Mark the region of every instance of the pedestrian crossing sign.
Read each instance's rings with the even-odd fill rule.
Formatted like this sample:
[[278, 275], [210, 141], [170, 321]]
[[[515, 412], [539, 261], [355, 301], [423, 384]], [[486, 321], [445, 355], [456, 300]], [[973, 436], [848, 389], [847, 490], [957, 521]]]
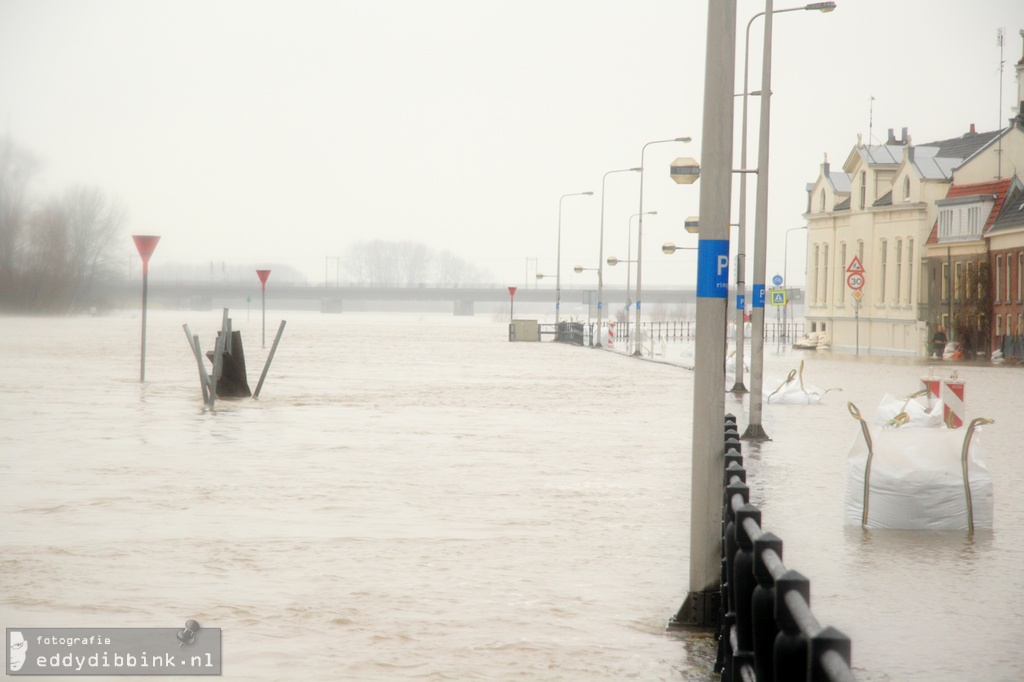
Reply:
[[786, 292], [783, 288], [782, 290], [775, 290], [771, 291], [771, 305], [776, 306], [786, 306]]

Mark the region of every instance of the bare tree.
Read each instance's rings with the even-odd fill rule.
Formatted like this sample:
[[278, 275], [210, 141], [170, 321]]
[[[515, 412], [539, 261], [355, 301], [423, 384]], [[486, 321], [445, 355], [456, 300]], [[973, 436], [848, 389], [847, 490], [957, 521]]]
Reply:
[[19, 252], [31, 204], [29, 195], [30, 183], [40, 168], [40, 163], [34, 156], [16, 146], [8, 136], [0, 139], [0, 304], [10, 305], [18, 295]]
[[126, 221], [126, 211], [120, 203], [106, 198], [98, 189], [89, 187], [76, 187], [68, 191], [64, 198], [63, 207], [67, 223], [66, 236], [68, 241], [67, 268], [68, 277], [71, 281], [73, 296], [70, 304], [73, 309], [79, 309], [93, 302], [98, 286], [113, 278], [116, 255], [113, 248], [122, 232]]
[[407, 241], [398, 242], [376, 240], [369, 242], [359, 242], [350, 246], [345, 260], [347, 281], [374, 286], [416, 286], [427, 284], [442, 286], [456, 286], [467, 283], [484, 281], [487, 277], [482, 271], [448, 251], [443, 251], [439, 255], [422, 243]]

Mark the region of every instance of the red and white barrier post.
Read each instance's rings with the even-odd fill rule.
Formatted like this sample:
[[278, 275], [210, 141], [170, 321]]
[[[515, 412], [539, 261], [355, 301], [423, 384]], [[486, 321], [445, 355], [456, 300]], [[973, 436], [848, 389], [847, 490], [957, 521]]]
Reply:
[[606, 344], [608, 348], [614, 348], [615, 326], [615, 321], [608, 321], [608, 335], [607, 344]]
[[941, 395], [944, 405], [944, 420], [948, 428], [961, 428], [965, 419], [965, 382], [952, 379], [943, 382]]

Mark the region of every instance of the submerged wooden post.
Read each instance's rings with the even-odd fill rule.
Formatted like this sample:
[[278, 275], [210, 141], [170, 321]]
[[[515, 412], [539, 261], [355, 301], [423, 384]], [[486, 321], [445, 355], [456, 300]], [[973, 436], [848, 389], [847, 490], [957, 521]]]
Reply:
[[197, 363], [203, 396], [204, 404], [210, 404], [209, 392], [212, 388], [209, 383], [209, 377], [206, 372], [203, 362], [199, 340], [197, 335], [192, 334], [188, 324], [184, 324], [183, 329], [191, 347]]
[[267, 359], [256, 388], [253, 397], [258, 398], [260, 392], [278, 345], [283, 333], [287, 321], [282, 320], [281, 322], [270, 352]]

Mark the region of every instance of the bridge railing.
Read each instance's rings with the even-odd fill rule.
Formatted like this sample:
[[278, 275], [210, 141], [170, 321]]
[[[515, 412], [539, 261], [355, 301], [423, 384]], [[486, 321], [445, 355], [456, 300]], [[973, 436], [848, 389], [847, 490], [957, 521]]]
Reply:
[[810, 580], [797, 571], [786, 568], [782, 561], [782, 539], [761, 528], [761, 511], [750, 502], [735, 416], [726, 414], [724, 472], [725, 489], [722, 522], [722, 612], [716, 672], [722, 672], [722, 680], [766, 681], [855, 682], [851, 669], [851, 640], [835, 628], [820, 626], [810, 609]]

